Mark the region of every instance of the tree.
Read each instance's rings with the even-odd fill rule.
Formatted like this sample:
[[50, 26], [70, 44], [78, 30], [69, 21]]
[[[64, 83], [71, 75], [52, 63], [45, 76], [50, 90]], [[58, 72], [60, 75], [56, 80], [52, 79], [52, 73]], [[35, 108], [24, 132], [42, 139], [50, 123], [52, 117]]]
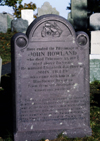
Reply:
[[95, 12], [100, 12], [100, 0], [88, 0], [88, 9], [90, 14], [97, 13]]
[[[21, 10], [24, 9], [31, 9], [35, 10], [37, 8], [35, 4], [31, 2], [27, 4], [25, 2], [23, 6], [22, 4], [22, 0], [1, 0], [0, 3], [0, 5], [4, 6], [5, 5], [6, 5], [13, 8], [14, 12], [13, 14], [16, 18], [20, 18], [21, 16]], [[34, 18], [38, 17], [37, 16], [37, 15], [38, 14], [34, 15]]]
[[1, 0], [0, 2], [1, 4], [0, 5], [4, 6], [5, 5], [12, 7], [14, 7], [15, 4], [19, 4], [19, 6], [22, 2], [22, 0]]
[[[89, 15], [94, 14], [92, 13], [100, 12], [100, 0], [87, 0], [88, 5], [87, 10]], [[70, 5], [66, 7], [68, 8], [65, 9], [70, 10], [71, 10], [71, 3], [68, 4]]]
[[[29, 4], [24, 3], [24, 5], [20, 4], [18, 7], [16, 3], [13, 8], [14, 12], [15, 13], [13, 13], [15, 17], [20, 18], [21, 16], [21, 10], [26, 9], [31, 9], [35, 10], [36, 9], [36, 5], [34, 3], [30, 2]], [[38, 17], [36, 16], [38, 15], [34, 15], [34, 18]]]

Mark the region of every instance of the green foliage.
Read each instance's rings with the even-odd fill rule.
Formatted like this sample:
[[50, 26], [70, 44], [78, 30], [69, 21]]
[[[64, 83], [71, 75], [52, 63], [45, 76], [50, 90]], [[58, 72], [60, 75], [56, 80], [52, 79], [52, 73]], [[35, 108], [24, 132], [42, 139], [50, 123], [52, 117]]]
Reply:
[[[9, 6], [13, 8], [14, 12], [13, 14], [15, 18], [21, 18], [21, 10], [24, 9], [30, 9], [35, 10], [37, 8], [35, 4], [32, 2], [28, 3], [27, 5], [25, 2], [23, 6], [22, 4], [22, 0], [2, 0], [0, 3], [0, 5], [4, 5], [2, 6], [6, 5]], [[32, 17], [37, 18], [37, 14]]]
[[[87, 0], [88, 4], [87, 10], [89, 15], [94, 14], [92, 13], [100, 12], [100, 0]], [[68, 4], [70, 5], [66, 7], [68, 8], [65, 9], [70, 10], [71, 10], [71, 3]]]
[[100, 0], [88, 0], [88, 9], [90, 13], [90, 14], [98, 12], [100, 12]]
[[91, 82], [91, 84], [98, 85], [100, 85], [100, 81], [98, 80], [94, 80], [96, 81]]
[[[36, 9], [36, 5], [33, 3], [31, 2], [27, 4], [25, 3], [24, 5], [20, 4], [18, 7], [16, 3], [13, 8], [14, 12], [14, 16], [18, 18], [21, 18], [21, 10], [26, 9], [31, 9], [35, 10]], [[34, 18], [38, 17], [36, 16], [35, 14]]]
[[4, 5], [15, 7], [14, 6], [15, 4], [19, 4], [19, 6], [22, 2], [22, 0], [2, 0], [1, 3], [1, 5], [5, 6]]
[[8, 28], [7, 31], [7, 33], [11, 33], [11, 28]]

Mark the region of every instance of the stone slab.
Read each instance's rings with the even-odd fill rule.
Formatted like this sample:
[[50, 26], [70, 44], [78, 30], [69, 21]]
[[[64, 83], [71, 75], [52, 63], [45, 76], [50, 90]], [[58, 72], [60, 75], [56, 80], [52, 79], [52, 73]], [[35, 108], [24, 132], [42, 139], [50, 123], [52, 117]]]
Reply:
[[10, 74], [11, 74], [11, 63], [6, 63], [8, 64], [2, 65], [2, 71], [1, 75]]
[[91, 54], [98, 54], [96, 55], [100, 54], [100, 31], [99, 30], [97, 31], [91, 31]]
[[0, 56], [0, 84], [1, 82], [1, 78], [2, 66], [2, 60]]
[[42, 15], [49, 14], [54, 14], [59, 15], [59, 12], [55, 9], [57, 8], [53, 8], [50, 4], [49, 2], [45, 2], [41, 7], [42, 8], [38, 8], [38, 17]]
[[100, 13], [95, 13], [91, 15], [89, 19], [90, 23], [89, 21], [90, 25], [90, 30], [93, 31], [100, 30]]
[[28, 25], [30, 25], [32, 23], [33, 19], [33, 10], [31, 9], [23, 9], [25, 10], [21, 10], [21, 18], [28, 21]]
[[7, 28], [11, 28], [11, 22], [14, 18], [13, 15], [12, 15], [8, 13], [7, 16]]
[[100, 55], [90, 55], [90, 83], [96, 80], [99, 80], [100, 82]]
[[26, 33], [26, 32], [28, 25], [28, 21], [26, 20], [21, 19], [23, 18], [19, 18], [15, 20], [12, 20], [11, 23], [11, 30], [12, 32], [16, 31], [19, 32]]
[[7, 14], [0, 13], [0, 32], [5, 33], [7, 32]]
[[83, 32], [78, 32], [77, 36], [71, 24], [67, 20], [62, 17], [52, 14], [41, 16], [34, 20], [27, 30], [26, 34], [18, 33], [13, 36], [12, 41], [11, 51], [12, 57], [12, 86], [13, 90], [14, 102], [14, 121], [15, 125], [14, 130], [14, 137], [15, 141], [24, 140], [33, 140], [31, 141], [39, 140], [43, 138], [54, 139], [61, 133], [66, 136], [70, 138], [90, 136], [92, 135], [92, 131], [90, 127], [90, 102], [89, 79], [89, 39], [87, 34]]

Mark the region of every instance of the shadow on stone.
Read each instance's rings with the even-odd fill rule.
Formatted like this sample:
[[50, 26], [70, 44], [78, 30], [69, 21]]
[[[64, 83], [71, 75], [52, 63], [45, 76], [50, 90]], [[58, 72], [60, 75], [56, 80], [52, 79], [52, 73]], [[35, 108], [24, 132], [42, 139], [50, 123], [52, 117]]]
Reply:
[[4, 138], [5, 138], [6, 135], [9, 135], [9, 133], [12, 134], [13, 128], [13, 124], [12, 109], [12, 100], [11, 85], [11, 74], [9, 74], [5, 76], [2, 76], [1, 81], [1, 87], [5, 90], [0, 91], [0, 136]]

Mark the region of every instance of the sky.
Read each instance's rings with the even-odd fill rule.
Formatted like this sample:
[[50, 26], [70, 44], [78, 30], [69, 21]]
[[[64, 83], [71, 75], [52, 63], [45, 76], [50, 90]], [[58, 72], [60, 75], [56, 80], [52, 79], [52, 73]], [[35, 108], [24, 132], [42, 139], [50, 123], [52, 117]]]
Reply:
[[[71, 11], [67, 10], [66, 9], [68, 5], [69, 7], [70, 0], [59, 0], [59, 3], [58, 0], [29, 0], [31, 1], [27, 0], [23, 0], [22, 4], [27, 3], [28, 3], [32, 2], [36, 4], [37, 8], [42, 8], [40, 7], [42, 6], [44, 2], [49, 2], [50, 4], [50, 6], [51, 4], [54, 9], [55, 7], [58, 12], [59, 10], [59, 15], [67, 19], [68, 13]], [[11, 7], [5, 6], [0, 6], [0, 13], [5, 12], [12, 14], [13, 14], [13, 9]], [[35, 14], [37, 13], [37, 9], [34, 11], [34, 15]]]

